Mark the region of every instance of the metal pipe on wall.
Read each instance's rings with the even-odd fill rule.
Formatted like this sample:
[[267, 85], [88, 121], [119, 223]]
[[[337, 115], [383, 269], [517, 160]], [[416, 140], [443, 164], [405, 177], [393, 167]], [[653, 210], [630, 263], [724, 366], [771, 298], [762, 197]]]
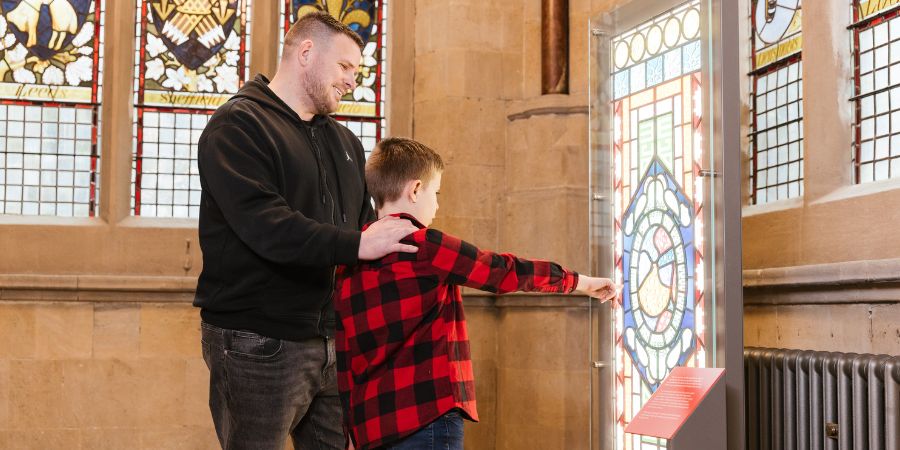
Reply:
[[542, 0], [541, 31], [542, 47], [542, 94], [568, 94], [568, 46], [569, 42], [568, 35], [569, 30], [568, 21], [568, 0]]

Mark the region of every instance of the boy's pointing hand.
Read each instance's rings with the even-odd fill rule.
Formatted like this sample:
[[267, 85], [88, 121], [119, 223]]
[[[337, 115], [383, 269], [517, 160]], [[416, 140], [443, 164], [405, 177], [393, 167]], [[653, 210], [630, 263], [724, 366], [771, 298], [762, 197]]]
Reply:
[[616, 298], [621, 287], [616, 285], [612, 280], [605, 278], [601, 278], [579, 275], [576, 290], [589, 296], [597, 299], [601, 302], [605, 302]]

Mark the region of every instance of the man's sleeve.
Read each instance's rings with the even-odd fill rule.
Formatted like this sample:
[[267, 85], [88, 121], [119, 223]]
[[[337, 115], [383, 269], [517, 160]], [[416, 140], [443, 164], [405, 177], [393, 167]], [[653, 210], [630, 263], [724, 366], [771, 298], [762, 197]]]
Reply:
[[443, 282], [460, 285], [499, 294], [520, 291], [553, 293], [557, 292], [568, 293], [575, 289], [578, 279], [578, 274], [550, 261], [522, 259], [511, 254], [501, 254], [479, 249], [471, 244], [433, 229], [427, 229], [423, 245], [430, 264], [434, 271]]
[[224, 125], [208, 134], [199, 144], [198, 165], [204, 186], [221, 210], [228, 224], [244, 243], [262, 258], [276, 263], [323, 267], [339, 264], [356, 264], [360, 238], [359, 231], [347, 231], [308, 218], [290, 207], [276, 187], [274, 166], [270, 154], [236, 125]]

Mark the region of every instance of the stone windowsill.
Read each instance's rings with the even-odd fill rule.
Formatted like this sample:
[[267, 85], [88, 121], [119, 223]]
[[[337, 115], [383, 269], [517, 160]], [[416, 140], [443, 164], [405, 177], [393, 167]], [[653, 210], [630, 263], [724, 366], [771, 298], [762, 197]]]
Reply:
[[[0, 274], [0, 301], [53, 301], [76, 302], [192, 302], [197, 280], [195, 276], [127, 276], [105, 275], [49, 275], [27, 274]], [[573, 308], [588, 308], [588, 301], [586, 297], [573, 295], [532, 293], [517, 293], [500, 296], [471, 289], [463, 288], [467, 306], [478, 307]]]

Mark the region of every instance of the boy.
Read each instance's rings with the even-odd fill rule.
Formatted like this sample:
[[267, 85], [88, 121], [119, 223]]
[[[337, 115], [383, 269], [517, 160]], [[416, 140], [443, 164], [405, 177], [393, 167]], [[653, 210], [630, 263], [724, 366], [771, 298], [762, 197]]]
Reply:
[[478, 249], [472, 245], [437, 230], [428, 228], [437, 210], [443, 163], [439, 155], [427, 146], [409, 139], [389, 138], [380, 142], [366, 164], [366, 180], [380, 218], [391, 215], [410, 219], [419, 229], [401, 242], [419, 247], [418, 253], [397, 253], [340, 270], [335, 284], [336, 336], [338, 383], [349, 434], [357, 449], [387, 448], [396, 449], [463, 448], [463, 418], [477, 422], [472, 365], [459, 285], [501, 294], [516, 291], [569, 292], [577, 290], [603, 301], [611, 300], [617, 293], [611, 280], [583, 276], [548, 261], [528, 260]]

